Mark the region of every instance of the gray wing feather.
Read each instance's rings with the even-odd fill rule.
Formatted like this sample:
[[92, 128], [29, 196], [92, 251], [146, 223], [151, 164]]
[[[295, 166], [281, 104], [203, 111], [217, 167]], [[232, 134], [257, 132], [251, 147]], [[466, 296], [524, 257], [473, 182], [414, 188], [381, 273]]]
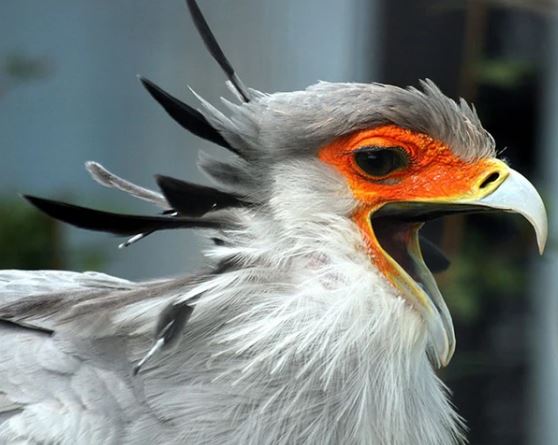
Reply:
[[[14, 324], [0, 324], [0, 443], [51, 444], [114, 444], [175, 443], [173, 424], [158, 417], [144, 394], [142, 376], [133, 377], [133, 362], [144, 353], [150, 342], [147, 332], [133, 329], [133, 320], [146, 316], [155, 319], [160, 307], [168, 303], [168, 297], [184, 284], [185, 280], [165, 280], [148, 283], [134, 283], [98, 273], [79, 273], [55, 271], [2, 271], [0, 275], [0, 315], [9, 314], [11, 319], [31, 319], [43, 327], [47, 325], [55, 331], [53, 335], [20, 327]], [[78, 311], [74, 316], [73, 306], [86, 302], [93, 313], [86, 316]], [[25, 313], [26, 308], [36, 309], [37, 313], [31, 317]], [[131, 321], [126, 326], [117, 324], [118, 318]], [[94, 328], [87, 326], [87, 322], [101, 320]], [[29, 303], [40, 300], [42, 309]], [[43, 310], [51, 306], [56, 310]], [[118, 311], [128, 311], [125, 316]]]
[[18, 270], [0, 270], [0, 305], [5, 303], [36, 295], [56, 293], [71, 291], [98, 290], [128, 290], [134, 288], [136, 285], [130, 281], [110, 276], [102, 273], [94, 272], [87, 272], [81, 273], [65, 271], [51, 270], [32, 271]]

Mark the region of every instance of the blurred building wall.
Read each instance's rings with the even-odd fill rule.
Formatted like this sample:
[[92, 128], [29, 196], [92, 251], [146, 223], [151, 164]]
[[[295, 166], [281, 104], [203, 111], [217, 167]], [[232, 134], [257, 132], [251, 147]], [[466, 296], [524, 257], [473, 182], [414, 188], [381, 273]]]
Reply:
[[540, 156], [539, 169], [544, 199], [546, 204], [549, 218], [549, 238], [544, 257], [535, 263], [532, 283], [533, 289], [533, 330], [532, 343], [533, 359], [532, 388], [531, 435], [530, 445], [549, 445], [558, 443], [558, 275], [558, 251], [557, 247], [558, 237], [558, 155], [558, 13], [549, 19], [549, 36], [547, 50], [547, 63], [542, 90], [543, 101]]
[[[153, 210], [116, 192], [110, 192], [93, 184], [83, 169], [84, 160], [97, 160], [116, 173], [146, 186], [155, 186], [151, 175], [159, 173], [203, 182], [195, 166], [198, 148], [210, 148], [209, 144], [185, 133], [149, 98], [134, 77], [140, 72], [176, 95], [195, 105], [197, 101], [186, 88], [187, 84], [217, 105], [219, 96], [228, 94], [224, 86], [224, 76], [207, 54], [191, 23], [183, 0], [154, 1], [150, 0], [50, 0], [39, 2], [31, 0], [4, 1], [0, 18], [0, 57], [15, 52], [47, 59], [51, 71], [47, 78], [10, 90], [0, 98], [0, 131], [1, 137], [0, 190], [7, 195], [23, 192], [46, 196], [63, 197], [74, 202], [128, 212]], [[228, 55], [246, 84], [265, 91], [300, 89], [319, 80], [344, 81], [368, 81], [373, 78], [378, 56], [375, 43], [379, 30], [375, 1], [363, 0], [210, 0], [200, 0], [200, 4]], [[119, 241], [104, 234], [92, 234], [69, 228], [67, 232], [74, 246], [91, 245], [102, 248], [109, 257], [108, 272], [131, 278], [142, 278], [173, 274], [191, 270], [199, 265], [199, 244], [194, 235], [181, 232], [157, 234], [123, 251], [115, 249]]]

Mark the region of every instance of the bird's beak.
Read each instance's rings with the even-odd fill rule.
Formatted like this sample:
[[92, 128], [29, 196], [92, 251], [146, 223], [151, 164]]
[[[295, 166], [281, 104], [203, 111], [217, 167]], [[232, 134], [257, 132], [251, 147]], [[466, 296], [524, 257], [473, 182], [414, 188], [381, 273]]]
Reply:
[[488, 209], [517, 213], [525, 217], [531, 224], [535, 231], [539, 252], [542, 256], [547, 241], [548, 231], [548, 226], [546, 210], [542, 199], [537, 191], [531, 183], [522, 175], [513, 169], [509, 169], [508, 175], [502, 183], [491, 193], [469, 204]]
[[429, 356], [436, 366], [447, 366], [454, 352], [455, 346], [455, 338], [451, 316], [432, 274], [428, 269], [423, 259], [419, 244], [418, 230], [424, 221], [450, 214], [495, 211], [513, 212], [523, 215], [533, 226], [536, 234], [539, 251], [542, 255], [547, 239], [547, 215], [542, 199], [534, 187], [525, 177], [502, 162], [494, 160], [495, 173], [492, 180], [475, 183], [470, 190], [460, 196], [440, 197], [433, 200], [391, 203], [385, 205], [371, 216], [371, 225], [379, 243], [391, 264], [385, 273], [393, 284], [402, 294], [420, 313], [425, 321], [429, 337]]

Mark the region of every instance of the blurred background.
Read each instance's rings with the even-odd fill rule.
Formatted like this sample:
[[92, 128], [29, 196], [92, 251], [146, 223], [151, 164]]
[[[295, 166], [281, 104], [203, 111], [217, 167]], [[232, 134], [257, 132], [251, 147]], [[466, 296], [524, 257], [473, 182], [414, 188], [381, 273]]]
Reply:
[[[452, 268], [438, 277], [456, 324], [458, 347], [454, 360], [441, 376], [453, 392], [458, 411], [469, 422], [471, 444], [517, 444], [550, 445], [558, 443], [558, 284], [557, 223], [553, 217], [558, 201], [558, 6], [555, 0], [251, 0], [199, 0], [202, 8], [245, 84], [267, 92], [300, 89], [319, 80], [393, 83], [401, 86], [416, 85], [419, 78], [432, 78], [450, 97], [463, 97], [475, 103], [485, 127], [494, 135], [504, 158], [534, 182], [547, 204], [550, 216], [550, 242], [544, 258], [537, 258], [533, 232], [520, 217], [485, 216], [452, 218], [426, 227], [429, 237], [439, 243], [452, 259]], [[209, 144], [185, 133], [148, 96], [134, 77], [141, 73], [191, 104], [197, 103], [186, 85], [217, 105], [219, 96], [227, 94], [223, 75], [205, 51], [187, 15], [183, 0], [122, 0], [4, 0], [0, 20], [0, 268], [41, 268], [96, 269], [135, 280], [193, 271], [201, 265], [203, 244], [193, 234], [174, 232], [157, 234], [124, 250], [116, 249], [120, 239], [61, 226], [30, 209], [16, 194], [24, 192], [122, 212], [152, 212], [149, 207], [92, 183], [82, 166], [86, 160], [96, 160], [123, 177], [153, 188], [155, 172], [205, 183], [195, 166], [198, 150], [215, 151]]]

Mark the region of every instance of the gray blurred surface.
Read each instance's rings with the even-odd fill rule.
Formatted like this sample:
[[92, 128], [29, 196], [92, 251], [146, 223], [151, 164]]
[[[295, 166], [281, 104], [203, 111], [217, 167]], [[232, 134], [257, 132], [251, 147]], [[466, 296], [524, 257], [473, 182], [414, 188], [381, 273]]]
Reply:
[[558, 226], [557, 210], [558, 206], [558, 155], [558, 72], [558, 16], [551, 19], [549, 44], [547, 48], [547, 64], [543, 86], [543, 118], [541, 131], [540, 172], [543, 195], [547, 207], [549, 220], [549, 239], [544, 257], [534, 262], [532, 277], [533, 316], [531, 341], [533, 354], [532, 391], [530, 429], [531, 445], [550, 445], [558, 443], [558, 272], [558, 252], [557, 248]]

